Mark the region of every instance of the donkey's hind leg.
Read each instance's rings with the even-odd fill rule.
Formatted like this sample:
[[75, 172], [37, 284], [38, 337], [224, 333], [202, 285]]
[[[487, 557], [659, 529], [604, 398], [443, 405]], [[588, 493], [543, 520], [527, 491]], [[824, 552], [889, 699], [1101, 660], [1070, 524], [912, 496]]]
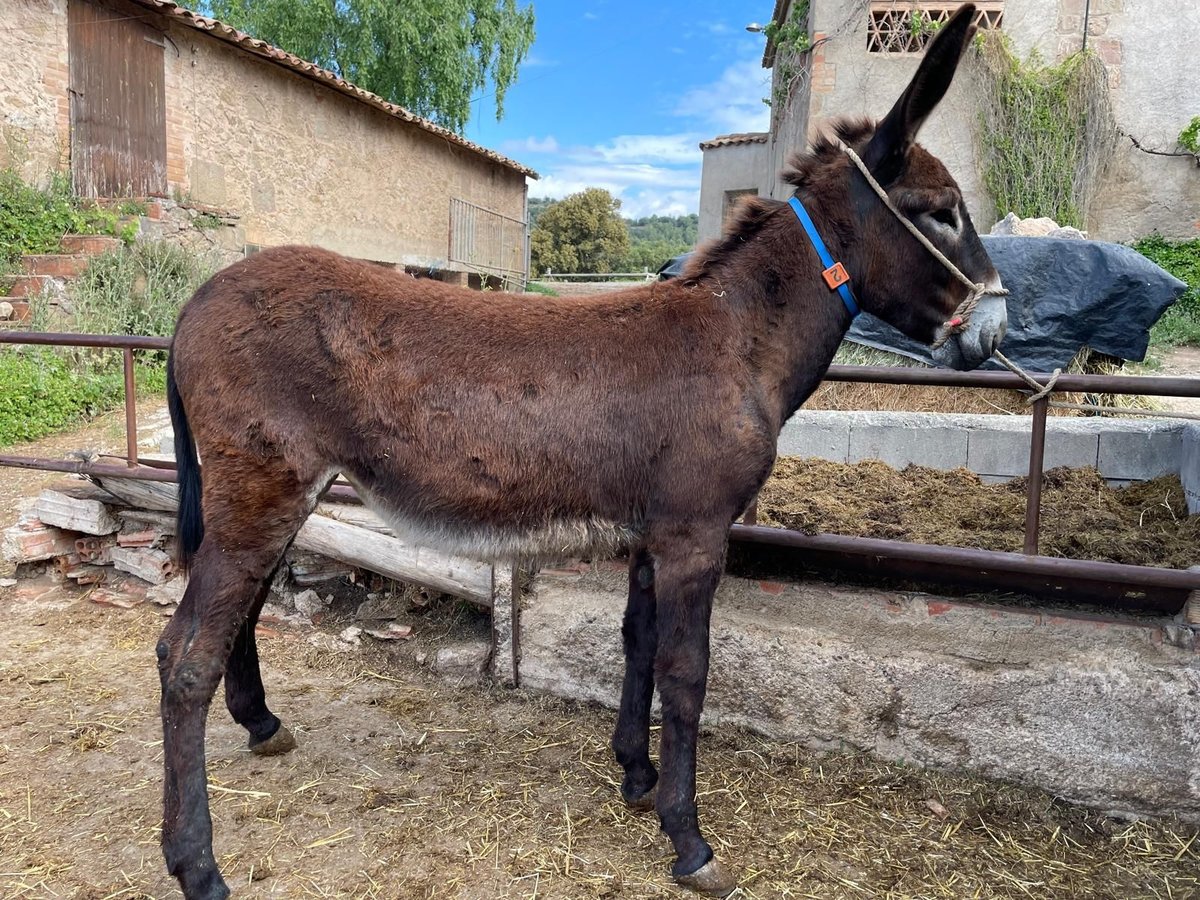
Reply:
[[255, 629], [262, 607], [269, 592], [274, 572], [262, 582], [251, 610], [238, 632], [227, 663], [224, 680], [226, 706], [234, 720], [245, 728], [249, 734], [248, 747], [255, 755], [268, 756], [283, 754], [295, 748], [296, 742], [292, 734], [267, 707], [256, 644]]
[[212, 848], [212, 823], [208, 805], [204, 750], [205, 722], [211, 701], [241, 629], [260, 598], [263, 584], [310, 510], [315, 493], [288, 471], [271, 471], [259, 460], [244, 466], [214, 454], [206, 462], [205, 477], [213, 487], [205, 490], [206, 533], [192, 564], [191, 575], [181, 606], [164, 631], [157, 647], [162, 693], [161, 707], [164, 738], [164, 795], [163, 850], [168, 870], [178, 878], [187, 900], [223, 900], [229, 892], [216, 866]]
[[649, 745], [651, 708], [654, 686], [653, 666], [657, 647], [657, 617], [655, 605], [653, 560], [643, 546], [631, 553], [629, 573], [629, 594], [622, 630], [626, 666], [620, 707], [611, 745], [617, 760], [624, 770], [621, 792], [626, 804], [633, 809], [644, 811], [653, 809], [658, 773], [650, 760]]

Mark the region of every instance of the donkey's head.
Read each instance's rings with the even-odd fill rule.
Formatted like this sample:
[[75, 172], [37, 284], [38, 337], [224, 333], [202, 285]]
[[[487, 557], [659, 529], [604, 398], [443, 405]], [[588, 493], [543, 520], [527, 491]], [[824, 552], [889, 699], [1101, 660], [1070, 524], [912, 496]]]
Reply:
[[974, 284], [1000, 291], [1000, 280], [969, 217], [959, 187], [942, 163], [914, 141], [919, 129], [949, 88], [963, 51], [973, 35], [974, 6], [966, 3], [936, 35], [917, 71], [891, 111], [879, 122], [842, 122], [836, 129], [840, 142], [822, 138], [784, 177], [819, 196], [842, 197], [847, 210], [830, 213], [834, 229], [843, 239], [847, 264], [861, 307], [923, 344], [945, 341], [933, 352], [939, 363], [961, 369], [974, 368], [990, 357], [1006, 332], [1004, 297], [985, 293], [963, 326], [956, 322], [956, 312], [972, 290], [910, 232], [842, 149], [852, 148], [899, 212]]

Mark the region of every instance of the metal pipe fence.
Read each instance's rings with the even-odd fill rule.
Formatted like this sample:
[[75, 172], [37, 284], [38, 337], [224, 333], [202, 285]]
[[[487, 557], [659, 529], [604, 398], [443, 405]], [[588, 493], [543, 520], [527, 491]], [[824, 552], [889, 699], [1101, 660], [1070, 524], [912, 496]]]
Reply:
[[[823, 559], [865, 562], [868, 569], [877, 569], [880, 561], [894, 561], [899, 572], [935, 574], [939, 567], [977, 573], [981, 583], [991, 576], [1017, 576], [1027, 584], [1045, 584], [1062, 589], [1065, 581], [1074, 580], [1121, 606], [1162, 610], [1182, 604], [1188, 591], [1200, 591], [1200, 569], [1182, 570], [1047, 557], [1039, 555], [1040, 508], [1049, 397], [1032, 404], [1031, 432], [1023, 554], [832, 535], [808, 535], [783, 529], [756, 527], [756, 503], [730, 532], [733, 541], [801, 550]], [[171, 482], [176, 480], [173, 464], [161, 461], [138, 462], [134, 374], [134, 351], [170, 349], [170, 339], [158, 337], [0, 331], [0, 343], [122, 349], [125, 378], [126, 457], [124, 467], [86, 461], [54, 460], [0, 454], [0, 466]], [[935, 369], [834, 365], [826, 372], [826, 381], [1016, 390], [1027, 389], [1026, 383], [1008, 372], [963, 372]], [[1200, 398], [1200, 378], [1146, 376], [1063, 374], [1056, 379], [1051, 393], [1075, 392]], [[335, 484], [326, 495], [335, 500], [360, 502], [352, 488]], [[1149, 596], [1147, 590], [1174, 592], [1166, 598]], [[1034, 379], [1046, 386], [1051, 376], [1034, 373]]]

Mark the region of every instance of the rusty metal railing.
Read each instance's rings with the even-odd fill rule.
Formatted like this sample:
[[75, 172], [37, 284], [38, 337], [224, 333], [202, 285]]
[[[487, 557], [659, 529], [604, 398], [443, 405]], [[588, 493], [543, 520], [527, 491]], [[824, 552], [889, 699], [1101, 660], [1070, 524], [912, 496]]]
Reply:
[[[875, 571], [887, 560], [889, 573], [934, 578], [953, 569], [1035, 590], [1090, 592], [1119, 606], [1171, 610], [1183, 605], [1188, 591], [1200, 591], [1200, 570], [1182, 570], [1040, 556], [1039, 549], [1041, 495], [1049, 396], [1033, 403], [1023, 554], [825, 534], [809, 535], [784, 529], [757, 527], [752, 506], [741, 523], [732, 527], [731, 538], [736, 542], [801, 550], [824, 563], [850, 565]], [[135, 350], [169, 350], [170, 339], [155, 337], [12, 332], [0, 332], [0, 343], [118, 348], [124, 353], [126, 441], [125, 467], [89, 461], [53, 460], [0, 454], [0, 466], [171, 482], [176, 481], [173, 464], [159, 461], [139, 465], [133, 363]], [[936, 369], [834, 365], [829, 368], [824, 380], [841, 382], [1017, 390], [1028, 387], [1019, 377], [1006, 372], [964, 372]], [[1200, 378], [1145, 376], [1061, 374], [1052, 386], [1052, 393], [1076, 392], [1200, 398]], [[334, 484], [326, 496], [343, 501], [359, 501], [351, 488]], [[1035, 373], [1033, 377], [1045, 386], [1052, 376]], [[1151, 596], [1154, 590], [1167, 592], [1165, 596]]]

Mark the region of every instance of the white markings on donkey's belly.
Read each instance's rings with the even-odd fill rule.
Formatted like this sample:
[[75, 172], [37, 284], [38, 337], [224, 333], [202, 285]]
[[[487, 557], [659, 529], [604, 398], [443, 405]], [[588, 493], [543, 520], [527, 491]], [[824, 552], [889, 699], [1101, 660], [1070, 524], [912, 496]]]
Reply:
[[417, 545], [437, 548], [449, 553], [489, 561], [518, 559], [531, 560], [556, 560], [583, 555], [610, 556], [635, 542], [638, 536], [636, 528], [599, 518], [559, 520], [528, 528], [491, 527], [428, 516], [415, 516], [409, 511], [396, 508], [356, 483], [355, 487], [365, 503], [387, 523], [400, 540]]

